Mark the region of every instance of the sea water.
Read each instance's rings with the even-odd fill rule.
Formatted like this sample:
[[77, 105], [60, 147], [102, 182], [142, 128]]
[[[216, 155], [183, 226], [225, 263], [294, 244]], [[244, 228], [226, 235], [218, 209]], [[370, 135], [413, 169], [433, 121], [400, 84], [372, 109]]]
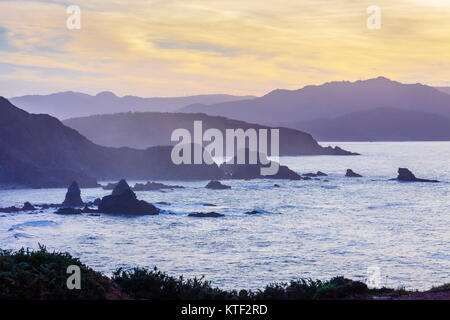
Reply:
[[[24, 213], [0, 214], [0, 249], [37, 248], [41, 243], [51, 250], [66, 251], [79, 258], [87, 265], [108, 275], [118, 267], [156, 267], [174, 276], [198, 277], [203, 275], [215, 285], [224, 289], [259, 289], [274, 281], [287, 281], [300, 278], [308, 278], [326, 280], [339, 275], [364, 282], [373, 269], [379, 270], [381, 286], [427, 289], [450, 281], [450, 142], [359, 142], [355, 143], [332, 143], [350, 151], [359, 152], [361, 156], [329, 156], [281, 157], [281, 163], [300, 173], [322, 171], [330, 175], [311, 181], [253, 180], [222, 181], [233, 187], [229, 190], [205, 190], [206, 181], [158, 181], [168, 184], [184, 185], [185, 189], [159, 191], [137, 192], [137, 197], [153, 203], [168, 202], [155, 205], [164, 211], [158, 216], [88, 215], [65, 216], [54, 214], [54, 208], [35, 214]], [[26, 201], [36, 204], [43, 203], [62, 203], [66, 189], [0, 190], [0, 207], [21, 206]], [[408, 183], [388, 180], [395, 177], [398, 167], [407, 167], [420, 178], [437, 179], [441, 183]], [[82, 199], [88, 202], [112, 192], [98, 189], [82, 189]], [[210, 211], [226, 214], [224, 218], [203, 218], [187, 217], [188, 213]], [[344, 173], [350, 167], [364, 178], [345, 178]], [[260, 213], [248, 216], [245, 212], [256, 210]]]

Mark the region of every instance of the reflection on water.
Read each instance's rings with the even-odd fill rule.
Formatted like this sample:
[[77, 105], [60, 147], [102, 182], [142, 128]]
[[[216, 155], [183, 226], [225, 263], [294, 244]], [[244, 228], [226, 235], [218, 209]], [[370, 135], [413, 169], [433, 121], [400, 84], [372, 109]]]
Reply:
[[[302, 173], [321, 171], [329, 173], [329, 177], [308, 181], [274, 181], [268, 180], [226, 181], [233, 189], [216, 191], [205, 189], [206, 181], [188, 182], [176, 181], [188, 188], [162, 192], [138, 192], [138, 197], [154, 203], [163, 201], [169, 204], [156, 205], [165, 211], [160, 216], [88, 216], [59, 216], [49, 210], [36, 214], [21, 213], [0, 215], [0, 247], [4, 249], [37, 248], [39, 242], [51, 249], [68, 251], [90, 266], [108, 274], [117, 267], [157, 267], [173, 275], [198, 276], [203, 275], [215, 285], [225, 288], [259, 288], [272, 281], [285, 281], [300, 277], [326, 279], [339, 275], [362, 280], [366, 277], [368, 268], [379, 267], [385, 285], [396, 287], [402, 284], [408, 288], [424, 289], [450, 281], [450, 161], [450, 142], [411, 143], [338, 143], [343, 148], [364, 154], [357, 157], [349, 156], [283, 157], [281, 162]], [[0, 206], [22, 205], [26, 201], [33, 203], [60, 203], [64, 199], [65, 189], [19, 190], [0, 191]], [[397, 167], [408, 167], [419, 177], [442, 180], [439, 184], [415, 183], [402, 183], [387, 180], [395, 176]], [[225, 214], [225, 218], [187, 218], [187, 213], [194, 211], [215, 211]], [[82, 189], [82, 197], [86, 202], [111, 193], [100, 189]], [[348, 167], [361, 174], [364, 178], [356, 179], [342, 177]], [[257, 209], [261, 214], [247, 215], [243, 213]]]

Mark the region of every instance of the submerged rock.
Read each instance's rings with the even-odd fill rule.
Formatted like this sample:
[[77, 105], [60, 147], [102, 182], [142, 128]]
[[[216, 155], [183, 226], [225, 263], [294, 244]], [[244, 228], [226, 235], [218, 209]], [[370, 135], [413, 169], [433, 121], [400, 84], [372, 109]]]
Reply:
[[33, 211], [37, 209], [29, 202], [25, 202], [22, 208], [23, 211]]
[[203, 213], [199, 212], [196, 212], [188, 214], [188, 216], [193, 217], [223, 217], [224, 215], [219, 213], [213, 212]]
[[105, 213], [127, 214], [142, 215], [155, 215], [159, 214], [159, 209], [153, 205], [142, 200], [137, 200], [135, 193], [131, 189], [128, 184], [125, 180], [121, 180], [116, 186], [110, 196], [105, 196], [102, 200], [98, 208], [98, 212]]
[[401, 181], [416, 182], [440, 182], [437, 180], [431, 180], [416, 178], [416, 177], [409, 169], [405, 168], [399, 168], [398, 171], [398, 175], [397, 180]]
[[133, 191], [150, 191], [166, 189], [181, 189], [185, 188], [183, 186], [173, 185], [166, 185], [161, 183], [151, 182], [147, 182], [146, 184], [136, 183], [133, 189]]
[[203, 206], [213, 207], [217, 207], [217, 205], [209, 203], [203, 203]]
[[346, 174], [345, 176], [348, 177], [361, 177], [363, 176], [359, 174], [354, 172], [352, 169], [347, 169]]
[[69, 187], [65, 197], [65, 201], [61, 204], [66, 207], [76, 207], [83, 206], [84, 204], [81, 198], [81, 192], [77, 182], [75, 180]]
[[82, 210], [78, 209], [76, 209], [69, 207], [65, 207], [67, 208], [62, 208], [58, 209], [55, 213], [57, 214], [66, 215], [70, 215], [81, 214]]
[[112, 190], [116, 187], [118, 183], [108, 183], [107, 185], [103, 186], [102, 185], [102, 189], [107, 190]]
[[[301, 180], [301, 176], [287, 167], [278, 164], [275, 161], [269, 161], [266, 155], [262, 153], [254, 152], [250, 152], [249, 149], [245, 149], [244, 152], [245, 156], [246, 164], [238, 164], [237, 156], [233, 158], [233, 160], [223, 163], [219, 168], [223, 170], [225, 177], [232, 179], [242, 179], [246, 180], [255, 179], [280, 179]], [[261, 168], [267, 168], [270, 166], [276, 164], [278, 165], [278, 172], [273, 175], [261, 175]], [[250, 158], [256, 159], [256, 163], [250, 165], [248, 162]]]
[[251, 215], [259, 214], [260, 212], [256, 210], [252, 210], [254, 211], [249, 211], [244, 213], [244, 214]]
[[315, 173], [305, 173], [307, 174], [302, 174], [302, 177], [317, 177], [317, 174]]
[[98, 211], [98, 210], [90, 208], [91, 207], [86, 206], [82, 209], [82, 213], [97, 213]]
[[14, 206], [10, 206], [12, 207], [2, 208], [0, 208], [0, 212], [5, 213], [13, 213], [21, 211], [21, 209]]
[[211, 189], [218, 190], [231, 189], [231, 186], [225, 185], [220, 182], [221, 181], [212, 180], [214, 181], [210, 181], [206, 186], [206, 188]]

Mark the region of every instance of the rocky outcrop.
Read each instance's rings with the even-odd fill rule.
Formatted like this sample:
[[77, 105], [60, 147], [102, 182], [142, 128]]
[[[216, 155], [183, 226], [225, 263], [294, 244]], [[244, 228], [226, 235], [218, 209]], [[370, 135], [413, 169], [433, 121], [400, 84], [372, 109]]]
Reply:
[[220, 167], [220, 169], [223, 170], [225, 177], [229, 179], [243, 179], [247, 180], [254, 179], [281, 179], [300, 180], [303, 178], [295, 172], [290, 169], [286, 166], [279, 166], [279, 171], [275, 174], [270, 176], [261, 174], [261, 168], [265, 167], [269, 167], [272, 161], [266, 165], [268, 162], [266, 155], [260, 153], [256, 156], [257, 162], [256, 164], [247, 164], [249, 159], [250, 151], [246, 148], [245, 153], [246, 164], [238, 164], [236, 156], [232, 161], [224, 162]]
[[185, 188], [183, 186], [173, 185], [166, 185], [161, 183], [151, 182], [147, 182], [146, 184], [136, 183], [134, 187], [133, 186], [133, 191], [151, 191], [167, 189], [181, 189]]
[[57, 119], [45, 114], [30, 114], [14, 106], [6, 99], [0, 97], [0, 188], [19, 186], [26, 188], [55, 188], [66, 187], [73, 181], [77, 181], [80, 187], [98, 187], [97, 179], [102, 180], [109, 180], [121, 177], [138, 180], [187, 180], [196, 179], [209, 180], [221, 178], [221, 172], [216, 164], [187, 165], [189, 164], [174, 165], [171, 158], [172, 146], [161, 146], [153, 147], [142, 150], [127, 148], [115, 148], [96, 145], [74, 130], [65, 126]]
[[405, 168], [399, 168], [398, 171], [398, 175], [397, 180], [401, 181], [416, 182], [432, 182], [436, 183], [440, 181], [436, 180], [432, 180], [416, 178], [416, 177], [409, 169]]
[[59, 209], [54, 213], [58, 214], [65, 215], [76, 215], [81, 214], [82, 210], [68, 207], [64, 208], [61, 208]]
[[223, 217], [224, 215], [219, 213], [213, 212], [203, 213], [197, 212], [192, 213], [188, 214], [189, 217], [199, 217], [204, 218], [211, 217], [215, 218], [219, 217]]
[[102, 200], [98, 208], [98, 212], [105, 213], [128, 214], [139, 215], [155, 215], [159, 214], [159, 209], [153, 205], [142, 200], [137, 200], [135, 193], [131, 189], [128, 184], [125, 180], [121, 180], [117, 185], [110, 196], [105, 196]]
[[22, 211], [33, 211], [37, 209], [29, 202], [25, 202], [22, 208]]
[[217, 190], [231, 189], [231, 186], [225, 185], [223, 184], [219, 181], [213, 180], [208, 183], [205, 188]]
[[310, 173], [302, 174], [302, 177], [319, 177], [328, 176], [328, 175], [320, 171], [315, 172], [317, 173]]
[[81, 198], [81, 191], [76, 181], [74, 181], [69, 187], [65, 197], [64, 203], [63, 201], [62, 206], [67, 207], [79, 207], [84, 205], [84, 204]]
[[21, 211], [21, 209], [14, 206], [10, 206], [12, 207], [0, 208], [0, 212], [3, 213], [13, 213]]
[[354, 172], [352, 169], [347, 169], [345, 177], [351, 177], [358, 178], [363, 176], [359, 174]]

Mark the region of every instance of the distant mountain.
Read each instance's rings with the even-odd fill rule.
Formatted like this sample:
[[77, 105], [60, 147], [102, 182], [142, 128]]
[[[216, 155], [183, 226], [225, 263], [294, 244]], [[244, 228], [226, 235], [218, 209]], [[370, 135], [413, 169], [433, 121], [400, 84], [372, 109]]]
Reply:
[[440, 91], [450, 95], [450, 87], [435, 87], [436, 89]]
[[174, 165], [171, 160], [171, 146], [155, 147], [144, 150], [137, 150], [129, 148], [113, 148], [96, 145], [74, 130], [65, 126], [57, 119], [48, 115], [40, 114], [31, 114], [20, 109], [11, 104], [7, 99], [0, 97], [0, 187], [14, 186], [37, 187], [66, 187], [74, 180], [78, 181], [83, 187], [97, 186], [96, 179], [117, 179], [121, 178], [134, 179], [169, 179], [209, 179], [220, 178], [222, 174], [217, 165]]
[[244, 100], [254, 98], [253, 96], [235, 96], [223, 94], [207, 95], [201, 95], [182, 97], [166, 97], [144, 98], [133, 96], [118, 97], [113, 92], [102, 92], [94, 96], [82, 93], [74, 92], [62, 92], [48, 95], [27, 95], [10, 99], [12, 103], [26, 111], [37, 114], [41, 113], [48, 114], [61, 119], [99, 114], [103, 114], [132, 111], [152, 111], [171, 112], [188, 105], [198, 103], [207, 105], [222, 102], [229, 102], [239, 100]]
[[370, 110], [352, 113], [342, 116], [330, 119], [318, 119], [309, 121], [299, 122], [283, 123], [283, 125], [293, 128], [310, 132], [319, 140], [326, 141], [450, 141], [450, 118], [428, 113], [418, 112], [387, 108], [378, 108]]
[[351, 113], [371, 110], [378, 108], [391, 108], [409, 111], [432, 113], [450, 118], [450, 95], [435, 88], [420, 84], [404, 84], [380, 77], [374, 79], [352, 82], [332, 82], [317, 86], [307, 86], [298, 90], [275, 90], [262, 97], [242, 101], [226, 102], [208, 106], [196, 104], [181, 108], [179, 112], [200, 112], [212, 115], [220, 115], [240, 120], [266, 124], [300, 121], [308, 121], [318, 119], [339, 117]]
[[[193, 127], [194, 121], [202, 121], [203, 131], [213, 127], [221, 130], [225, 138], [225, 129], [240, 129], [246, 130], [250, 128], [259, 129], [271, 129], [266, 126], [228, 119], [223, 117], [215, 117], [202, 114], [163, 113], [148, 112], [144, 113], [124, 113], [77, 118], [65, 120], [64, 124], [76, 130], [91, 140], [100, 145], [116, 147], [130, 147], [143, 149], [150, 146], [176, 144], [171, 141], [171, 135], [174, 130], [180, 128], [188, 129], [193, 137]], [[280, 128], [280, 155], [346, 155], [351, 154], [339, 148], [322, 148], [310, 134], [296, 130], [285, 128]], [[209, 144], [205, 142], [204, 147]]]

